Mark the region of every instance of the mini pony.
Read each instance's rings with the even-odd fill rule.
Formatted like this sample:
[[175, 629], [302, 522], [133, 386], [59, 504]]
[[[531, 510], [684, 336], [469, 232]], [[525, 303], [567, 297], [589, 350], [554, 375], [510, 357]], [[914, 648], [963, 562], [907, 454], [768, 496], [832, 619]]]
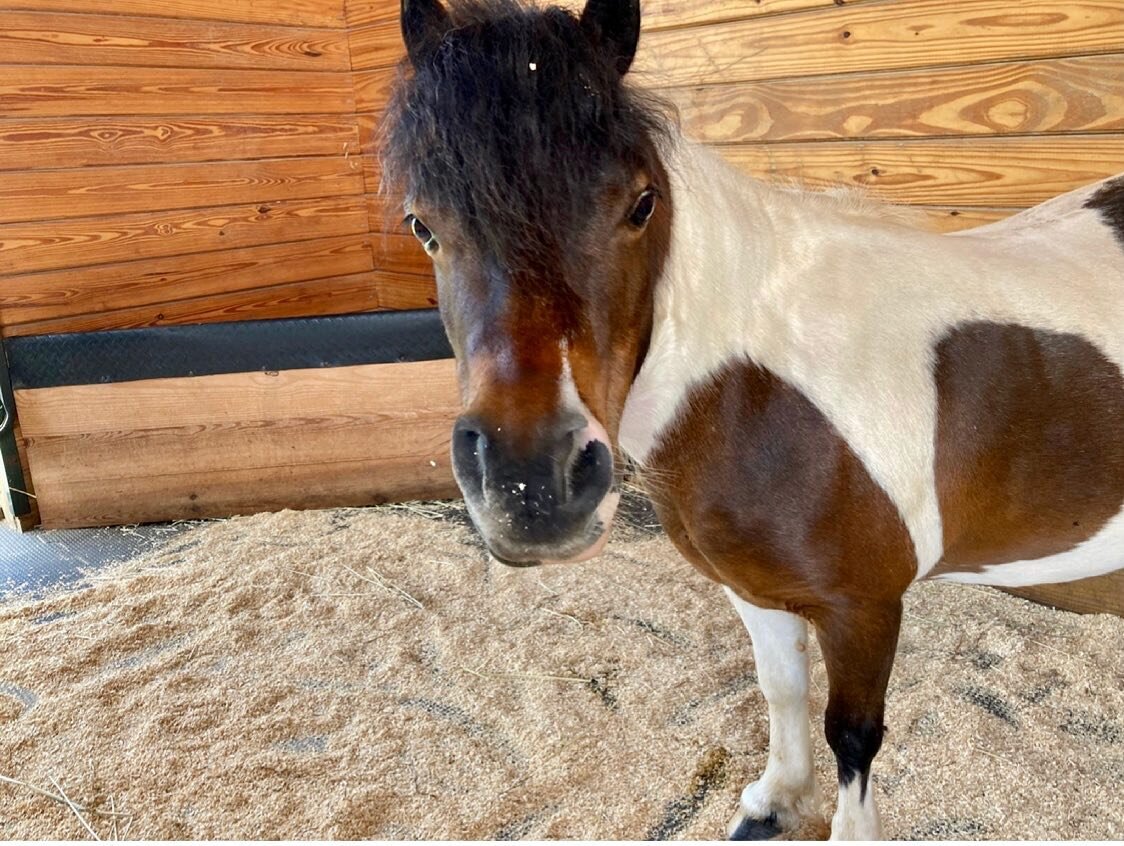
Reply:
[[881, 838], [869, 774], [883, 737], [884, 700], [901, 622], [903, 594], [915, 580], [934, 578], [1006, 586], [1081, 579], [1124, 567], [1124, 177], [1080, 189], [998, 223], [950, 236], [921, 230], [872, 204], [762, 184], [680, 136], [665, 107], [625, 83], [641, 34], [639, 0], [590, 0], [581, 13], [523, 7], [509, 0], [402, 0], [401, 21], [408, 59], [388, 110], [384, 156], [387, 179], [405, 192], [406, 223], [434, 262], [441, 316], [456, 357], [464, 408], [452, 432], [453, 468], [472, 519], [496, 560], [517, 567], [594, 558], [606, 545], [624, 475], [634, 468], [674, 545], [706, 576], [723, 586], [749, 631], [770, 721], [769, 756], [763, 775], [744, 790], [728, 833], [735, 838], [769, 838], [819, 812], [808, 717], [808, 626], [815, 629], [830, 681], [824, 728], [839, 769], [833, 838]]

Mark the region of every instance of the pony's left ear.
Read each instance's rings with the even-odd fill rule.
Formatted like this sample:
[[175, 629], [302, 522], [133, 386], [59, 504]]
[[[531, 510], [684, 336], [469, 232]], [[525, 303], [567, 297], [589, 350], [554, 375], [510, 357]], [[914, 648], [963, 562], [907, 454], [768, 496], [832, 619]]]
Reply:
[[639, 0], [588, 0], [581, 16], [581, 26], [597, 47], [610, 55], [621, 77], [627, 72], [635, 56], [640, 34], [640, 9]]
[[439, 0], [401, 0], [400, 20], [403, 38], [409, 58], [415, 69], [419, 69], [432, 57], [444, 36], [452, 26], [448, 13]]

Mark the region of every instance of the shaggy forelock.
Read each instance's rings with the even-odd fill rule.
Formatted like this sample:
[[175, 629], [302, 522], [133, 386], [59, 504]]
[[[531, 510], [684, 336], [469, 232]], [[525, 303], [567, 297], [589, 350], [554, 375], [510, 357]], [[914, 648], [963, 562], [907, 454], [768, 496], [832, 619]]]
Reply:
[[623, 85], [610, 57], [595, 48], [573, 13], [556, 7], [541, 9], [506, 0], [461, 0], [448, 9], [455, 25], [423, 67], [415, 70], [405, 61], [385, 119], [382, 155], [385, 189], [404, 191], [409, 200], [420, 200], [456, 217], [467, 238], [501, 263], [517, 263], [543, 251], [562, 253], [565, 243], [582, 229], [605, 179], [638, 167], [654, 168], [655, 139], [666, 131], [667, 115], [659, 103]]

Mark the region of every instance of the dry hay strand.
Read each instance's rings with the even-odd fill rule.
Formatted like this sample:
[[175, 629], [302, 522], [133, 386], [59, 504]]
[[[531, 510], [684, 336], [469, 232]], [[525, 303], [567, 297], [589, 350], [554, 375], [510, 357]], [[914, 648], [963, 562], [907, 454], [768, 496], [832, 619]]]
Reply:
[[[46, 784], [54, 771], [98, 764], [66, 793], [97, 832], [144, 839], [721, 838], [742, 787], [759, 774], [766, 760], [767, 715], [744, 630], [719, 588], [696, 574], [642, 518], [621, 525], [605, 556], [589, 563], [515, 572], [491, 561], [458, 507], [423, 503], [384, 508], [266, 514], [198, 525], [147, 555], [104, 572], [88, 589], [0, 605], [0, 658], [0, 772], [0, 837], [81, 839], [90, 835], [60, 795], [11, 783]], [[888, 834], [895, 837], [1120, 839], [1124, 834], [1119, 785], [1124, 779], [1124, 620], [1055, 612], [991, 590], [928, 583], [911, 591], [887, 708], [888, 734], [872, 778]], [[834, 763], [817, 727], [817, 773], [824, 796], [834, 797]], [[827, 683], [814, 646], [811, 717], [822, 720]], [[827, 829], [820, 819], [796, 834], [821, 837]]]

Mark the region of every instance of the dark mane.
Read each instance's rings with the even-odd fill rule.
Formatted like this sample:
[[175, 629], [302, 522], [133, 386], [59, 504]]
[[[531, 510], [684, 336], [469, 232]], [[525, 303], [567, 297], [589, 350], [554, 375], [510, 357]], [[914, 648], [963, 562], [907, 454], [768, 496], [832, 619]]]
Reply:
[[611, 59], [596, 50], [573, 13], [557, 7], [539, 9], [508, 0], [459, 0], [448, 8], [454, 25], [422, 68], [415, 70], [405, 60], [384, 121], [382, 154], [384, 185], [453, 213], [472, 241], [502, 263], [517, 263], [532, 250], [554, 251], [588, 219], [598, 188], [606, 178], [637, 167], [653, 168], [656, 140], [669, 126], [666, 107], [624, 85]]

